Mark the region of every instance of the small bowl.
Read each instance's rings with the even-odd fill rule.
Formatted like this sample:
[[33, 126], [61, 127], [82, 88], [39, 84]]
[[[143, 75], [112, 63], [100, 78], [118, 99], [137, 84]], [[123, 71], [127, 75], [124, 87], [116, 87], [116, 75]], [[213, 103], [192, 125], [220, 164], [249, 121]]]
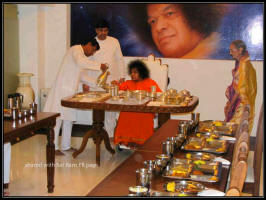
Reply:
[[24, 118], [24, 113], [23, 112], [19, 110], [18, 113], [18, 119], [20, 119]]
[[155, 163], [156, 165], [155, 160], [147, 160], [143, 162], [145, 168], [152, 172], [156, 171], [155, 170]]
[[147, 187], [139, 186], [130, 186], [129, 189], [129, 194], [132, 194], [138, 196], [147, 196], [148, 192], [148, 188]]
[[156, 158], [160, 160], [164, 160], [169, 161], [170, 160], [170, 156], [169, 156], [165, 154], [158, 154], [157, 153]]
[[25, 109], [20, 111], [23, 113], [24, 117], [28, 117], [30, 113], [29, 110], [30, 109]]
[[182, 141], [182, 142], [186, 139], [186, 135], [184, 134], [176, 134], [175, 138], [177, 139], [175, 140]]
[[175, 89], [171, 89], [173, 88], [169, 89], [168, 88], [167, 93], [168, 93], [172, 95], [177, 93], [177, 90]]
[[166, 192], [156, 191], [152, 193], [151, 196], [174, 196], [172, 193], [168, 192]]

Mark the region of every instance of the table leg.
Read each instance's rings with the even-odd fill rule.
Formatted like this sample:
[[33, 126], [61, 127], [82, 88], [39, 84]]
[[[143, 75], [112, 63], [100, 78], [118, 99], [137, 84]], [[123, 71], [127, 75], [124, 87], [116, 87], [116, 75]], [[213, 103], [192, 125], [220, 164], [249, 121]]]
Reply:
[[49, 193], [53, 193], [54, 189], [54, 172], [55, 154], [54, 136], [54, 127], [56, 122], [54, 118], [54, 120], [53, 122], [50, 126], [47, 135], [46, 155], [47, 165], [47, 180], [48, 186], [47, 184], [48, 192]]
[[83, 137], [83, 140], [79, 150], [75, 151], [72, 155], [73, 158], [77, 157], [85, 148], [88, 140], [91, 136], [93, 139], [94, 143], [96, 146], [96, 162], [99, 167], [100, 165], [100, 147], [102, 140], [104, 140], [105, 146], [108, 151], [113, 154], [115, 153], [115, 150], [111, 147], [109, 138], [108, 134], [104, 129], [104, 110], [93, 110], [93, 120], [92, 129], [86, 133]]
[[115, 153], [114, 149], [111, 148], [109, 137], [107, 132], [103, 129], [104, 125], [104, 117], [105, 111], [103, 110], [93, 110], [93, 130], [94, 128], [93, 135], [93, 139], [96, 146], [96, 162], [99, 167], [100, 165], [100, 145], [102, 140], [104, 140], [106, 149], [111, 153]]
[[161, 127], [166, 121], [170, 119], [170, 113], [158, 113], [158, 127]]
[[115, 152], [115, 150], [111, 147], [110, 142], [110, 140], [107, 132], [105, 132], [107, 131], [103, 129], [101, 133], [101, 135], [103, 139], [105, 144], [105, 148], [111, 153], [114, 154]]
[[75, 158], [84, 150], [87, 144], [89, 138], [92, 137], [94, 130], [90, 130], [83, 136], [83, 140], [82, 143], [80, 147], [77, 151], [73, 152], [72, 157]]

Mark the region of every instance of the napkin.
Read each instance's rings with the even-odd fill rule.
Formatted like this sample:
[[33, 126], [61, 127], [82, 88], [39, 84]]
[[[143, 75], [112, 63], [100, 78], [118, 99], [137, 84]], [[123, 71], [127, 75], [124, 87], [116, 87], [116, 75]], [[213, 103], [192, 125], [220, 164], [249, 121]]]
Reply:
[[221, 157], [215, 157], [217, 158], [213, 159], [213, 161], [222, 162], [223, 165], [230, 165], [230, 161], [227, 160]]
[[220, 139], [232, 141], [235, 141], [237, 139], [234, 137], [227, 136], [224, 136], [220, 137]]
[[207, 189], [203, 190], [196, 195], [198, 196], [225, 196], [225, 193], [218, 190], [212, 189]]

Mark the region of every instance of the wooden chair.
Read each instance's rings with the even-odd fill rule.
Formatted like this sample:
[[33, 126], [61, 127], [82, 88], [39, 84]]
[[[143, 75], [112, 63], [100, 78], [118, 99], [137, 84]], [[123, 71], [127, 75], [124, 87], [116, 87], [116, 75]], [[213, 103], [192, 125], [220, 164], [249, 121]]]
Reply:
[[234, 187], [230, 188], [229, 188], [225, 195], [226, 196], [240, 196], [240, 192], [238, 188]]
[[244, 112], [241, 118], [236, 135], [236, 141], [234, 147], [233, 157], [232, 159], [231, 170], [229, 178], [229, 183], [228, 196], [233, 194], [237, 194], [237, 191], [233, 188], [237, 188], [239, 192], [239, 196], [241, 194], [246, 176], [247, 174], [247, 161], [249, 149], [250, 140], [249, 131], [249, 120], [248, 122], [249, 114], [249, 105], [245, 105]]
[[246, 106], [245, 104], [244, 111], [241, 117], [239, 126], [235, 136], [237, 140], [239, 138], [239, 134], [243, 132], [242, 130], [246, 125], [247, 127], [250, 111], [250, 106], [247, 104]]
[[150, 54], [147, 58], [141, 60], [147, 65], [147, 66], [150, 72], [150, 78], [156, 81], [161, 90], [164, 92], [167, 90], [168, 80], [168, 65], [166, 64], [162, 64], [160, 59], [156, 59], [154, 55], [152, 54]]
[[248, 166], [248, 172], [246, 180], [244, 185], [243, 192], [247, 193], [251, 193], [254, 196], [259, 196], [260, 181], [262, 162], [263, 143], [264, 139], [264, 103], [262, 103], [259, 118], [256, 134], [255, 149], [254, 151], [250, 151], [249, 153]]
[[240, 135], [235, 145], [233, 159], [231, 168], [230, 179], [229, 188], [227, 192], [226, 191], [226, 196], [240, 196], [241, 192], [242, 192], [247, 173], [247, 160], [249, 149], [249, 138], [248, 129], [246, 130], [244, 129], [242, 133]]
[[232, 175], [232, 173], [237, 163], [238, 158], [240, 151], [239, 153], [240, 143], [243, 147], [244, 144], [247, 151], [248, 153], [249, 151], [250, 138], [249, 133], [249, 120], [248, 122], [249, 114], [249, 106], [245, 106], [243, 115], [242, 115], [241, 119], [236, 135], [236, 142], [234, 146], [234, 150], [232, 162], [231, 168], [230, 179]]
[[[156, 59], [154, 55], [152, 54], [151, 54], [146, 58], [142, 59], [142, 60], [147, 66], [150, 72], [150, 78], [154, 80], [158, 85], [163, 92], [164, 92], [167, 90], [168, 82], [168, 65], [166, 64], [162, 64], [161, 59]], [[158, 116], [156, 113], [154, 120], [154, 128], [157, 128], [158, 126]]]

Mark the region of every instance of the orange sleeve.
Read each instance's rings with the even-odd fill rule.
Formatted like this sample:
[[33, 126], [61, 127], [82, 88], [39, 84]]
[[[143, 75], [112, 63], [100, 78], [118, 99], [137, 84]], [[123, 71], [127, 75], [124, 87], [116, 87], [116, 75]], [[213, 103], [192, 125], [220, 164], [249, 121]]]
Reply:
[[159, 87], [158, 85], [154, 80], [150, 79], [151, 81], [151, 86], [154, 85], [156, 86], [156, 92], [162, 92], [162, 91]]
[[130, 80], [129, 82], [128, 80], [124, 82], [119, 85], [119, 90], [128, 90], [129, 88]]

